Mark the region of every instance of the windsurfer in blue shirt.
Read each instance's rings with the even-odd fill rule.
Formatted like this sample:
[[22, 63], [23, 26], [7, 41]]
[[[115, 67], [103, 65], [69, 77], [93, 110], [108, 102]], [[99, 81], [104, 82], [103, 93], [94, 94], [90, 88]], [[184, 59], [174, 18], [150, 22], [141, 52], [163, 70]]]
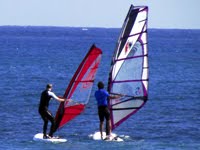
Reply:
[[95, 93], [95, 97], [97, 101], [98, 107], [98, 112], [100, 123], [99, 127], [101, 135], [101, 139], [103, 139], [103, 133], [102, 135], [103, 130], [103, 126], [104, 118], [106, 119], [106, 139], [103, 140], [105, 140], [110, 138], [111, 132], [111, 127], [110, 116], [110, 112], [108, 106], [108, 99], [115, 99], [120, 97], [122, 96], [115, 96], [111, 95], [104, 89], [104, 85], [103, 82], [99, 81], [97, 87], [98, 85], [98, 89]]
[[[67, 99], [57, 97], [51, 90], [52, 90], [52, 84], [47, 84], [46, 88], [41, 94], [40, 102], [39, 107], [39, 113], [41, 116], [44, 122], [43, 129], [43, 137], [44, 139], [49, 138], [53, 138], [53, 134], [55, 129], [55, 120], [52, 114], [48, 109], [50, 99], [53, 98], [61, 102], [63, 102]], [[47, 134], [46, 134], [48, 122], [50, 119], [51, 125], [50, 131], [48, 136]]]

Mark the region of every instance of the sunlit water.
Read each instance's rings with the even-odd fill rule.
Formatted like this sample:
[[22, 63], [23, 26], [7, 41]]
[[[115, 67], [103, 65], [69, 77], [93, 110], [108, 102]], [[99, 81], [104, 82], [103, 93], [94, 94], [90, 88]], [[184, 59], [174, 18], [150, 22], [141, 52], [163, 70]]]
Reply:
[[[111, 59], [119, 33], [120, 29], [92, 28], [85, 30], [81, 28], [34, 27], [6, 27], [0, 27], [0, 75], [1, 79], [0, 84], [0, 103], [1, 111], [0, 116], [1, 120], [0, 125], [0, 149], [49, 149], [54, 150], [62, 149], [81, 150], [96, 149], [120, 149], [149, 150], [167, 149], [194, 150], [200, 149], [200, 98], [200, 69], [199, 65], [200, 61], [200, 30], [173, 30], [149, 29], [148, 36], [150, 80], [149, 89], [149, 99], [146, 105], [139, 111], [114, 131], [119, 135], [124, 136], [124, 142], [114, 142], [94, 141], [88, 136], [98, 130], [98, 120], [96, 102], [93, 95], [96, 89], [96, 83], [100, 80], [107, 82]], [[37, 142], [33, 141], [33, 137], [36, 133], [41, 132], [43, 123], [37, 111], [41, 91], [44, 89], [46, 84], [50, 82], [54, 84], [54, 92], [58, 95], [63, 95], [65, 90], [77, 67], [93, 43], [103, 51], [103, 55], [93, 88], [89, 103], [84, 113], [66, 125], [59, 131], [56, 134], [68, 139], [68, 142], [60, 144]], [[50, 108], [54, 114], [59, 104], [58, 102], [52, 100]]]

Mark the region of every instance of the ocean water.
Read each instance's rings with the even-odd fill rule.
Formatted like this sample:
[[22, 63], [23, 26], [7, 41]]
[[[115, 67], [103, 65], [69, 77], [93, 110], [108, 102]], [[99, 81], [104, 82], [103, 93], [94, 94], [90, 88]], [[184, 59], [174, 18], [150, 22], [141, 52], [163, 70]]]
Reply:
[[[0, 149], [13, 150], [30, 150], [35, 149], [40, 150], [49, 149], [54, 150], [63, 149], [80, 150], [97, 149], [119, 149], [142, 150], [200, 150], [200, 69], [199, 65], [200, 61], [200, 30], [148, 29], [149, 67], [150, 71], [149, 92], [149, 99], [144, 107], [120, 126], [114, 132], [120, 135], [126, 135], [124, 142], [114, 142], [94, 141], [88, 136], [98, 130], [99, 123], [97, 113], [96, 102], [94, 98], [94, 92], [96, 89], [96, 83], [100, 80], [107, 82], [111, 59], [119, 33], [120, 29], [104, 28], [87, 28], [89, 29], [62, 27], [35, 27], [27, 26], [23, 27], [13, 26], [0, 26], [0, 120]], [[55, 134], [67, 138], [68, 142], [60, 144], [37, 142], [33, 141], [33, 136], [37, 133], [42, 131], [43, 123], [38, 113], [38, 105], [41, 91], [44, 89], [47, 83], [52, 83], [54, 87], [53, 91], [58, 95], [63, 95], [65, 90], [77, 67], [93, 43], [103, 51], [103, 55], [90, 98], [90, 101], [83, 114], [79, 116], [65, 126]], [[50, 108], [54, 114], [59, 104], [57, 101], [51, 101]]]

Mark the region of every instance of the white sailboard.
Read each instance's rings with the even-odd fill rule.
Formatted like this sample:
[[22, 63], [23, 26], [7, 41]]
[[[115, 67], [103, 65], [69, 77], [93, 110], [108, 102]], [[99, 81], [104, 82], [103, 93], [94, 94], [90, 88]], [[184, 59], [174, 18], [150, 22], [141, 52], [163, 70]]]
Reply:
[[59, 138], [51, 138], [43, 139], [43, 133], [37, 133], [33, 138], [34, 141], [40, 141], [45, 142], [56, 143], [60, 143], [67, 142], [67, 139]]
[[103, 137], [101, 139], [101, 135], [100, 132], [96, 132], [93, 134], [89, 135], [89, 138], [90, 136], [93, 140], [97, 140], [112, 141], [120, 142], [125, 141], [117, 135], [118, 134], [112, 133], [111, 135], [107, 140], [106, 137], [106, 132], [102, 132]]

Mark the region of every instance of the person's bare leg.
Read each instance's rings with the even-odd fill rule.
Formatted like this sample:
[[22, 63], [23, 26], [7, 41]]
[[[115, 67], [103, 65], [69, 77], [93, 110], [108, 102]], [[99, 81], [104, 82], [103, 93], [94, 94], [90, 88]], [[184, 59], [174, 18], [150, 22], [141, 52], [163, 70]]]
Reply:
[[111, 122], [112, 121], [108, 120], [106, 122], [106, 136], [109, 138], [111, 135]]
[[100, 129], [101, 139], [103, 139], [103, 132], [102, 134], [103, 130], [103, 122], [100, 122], [100, 126], [99, 127]]

